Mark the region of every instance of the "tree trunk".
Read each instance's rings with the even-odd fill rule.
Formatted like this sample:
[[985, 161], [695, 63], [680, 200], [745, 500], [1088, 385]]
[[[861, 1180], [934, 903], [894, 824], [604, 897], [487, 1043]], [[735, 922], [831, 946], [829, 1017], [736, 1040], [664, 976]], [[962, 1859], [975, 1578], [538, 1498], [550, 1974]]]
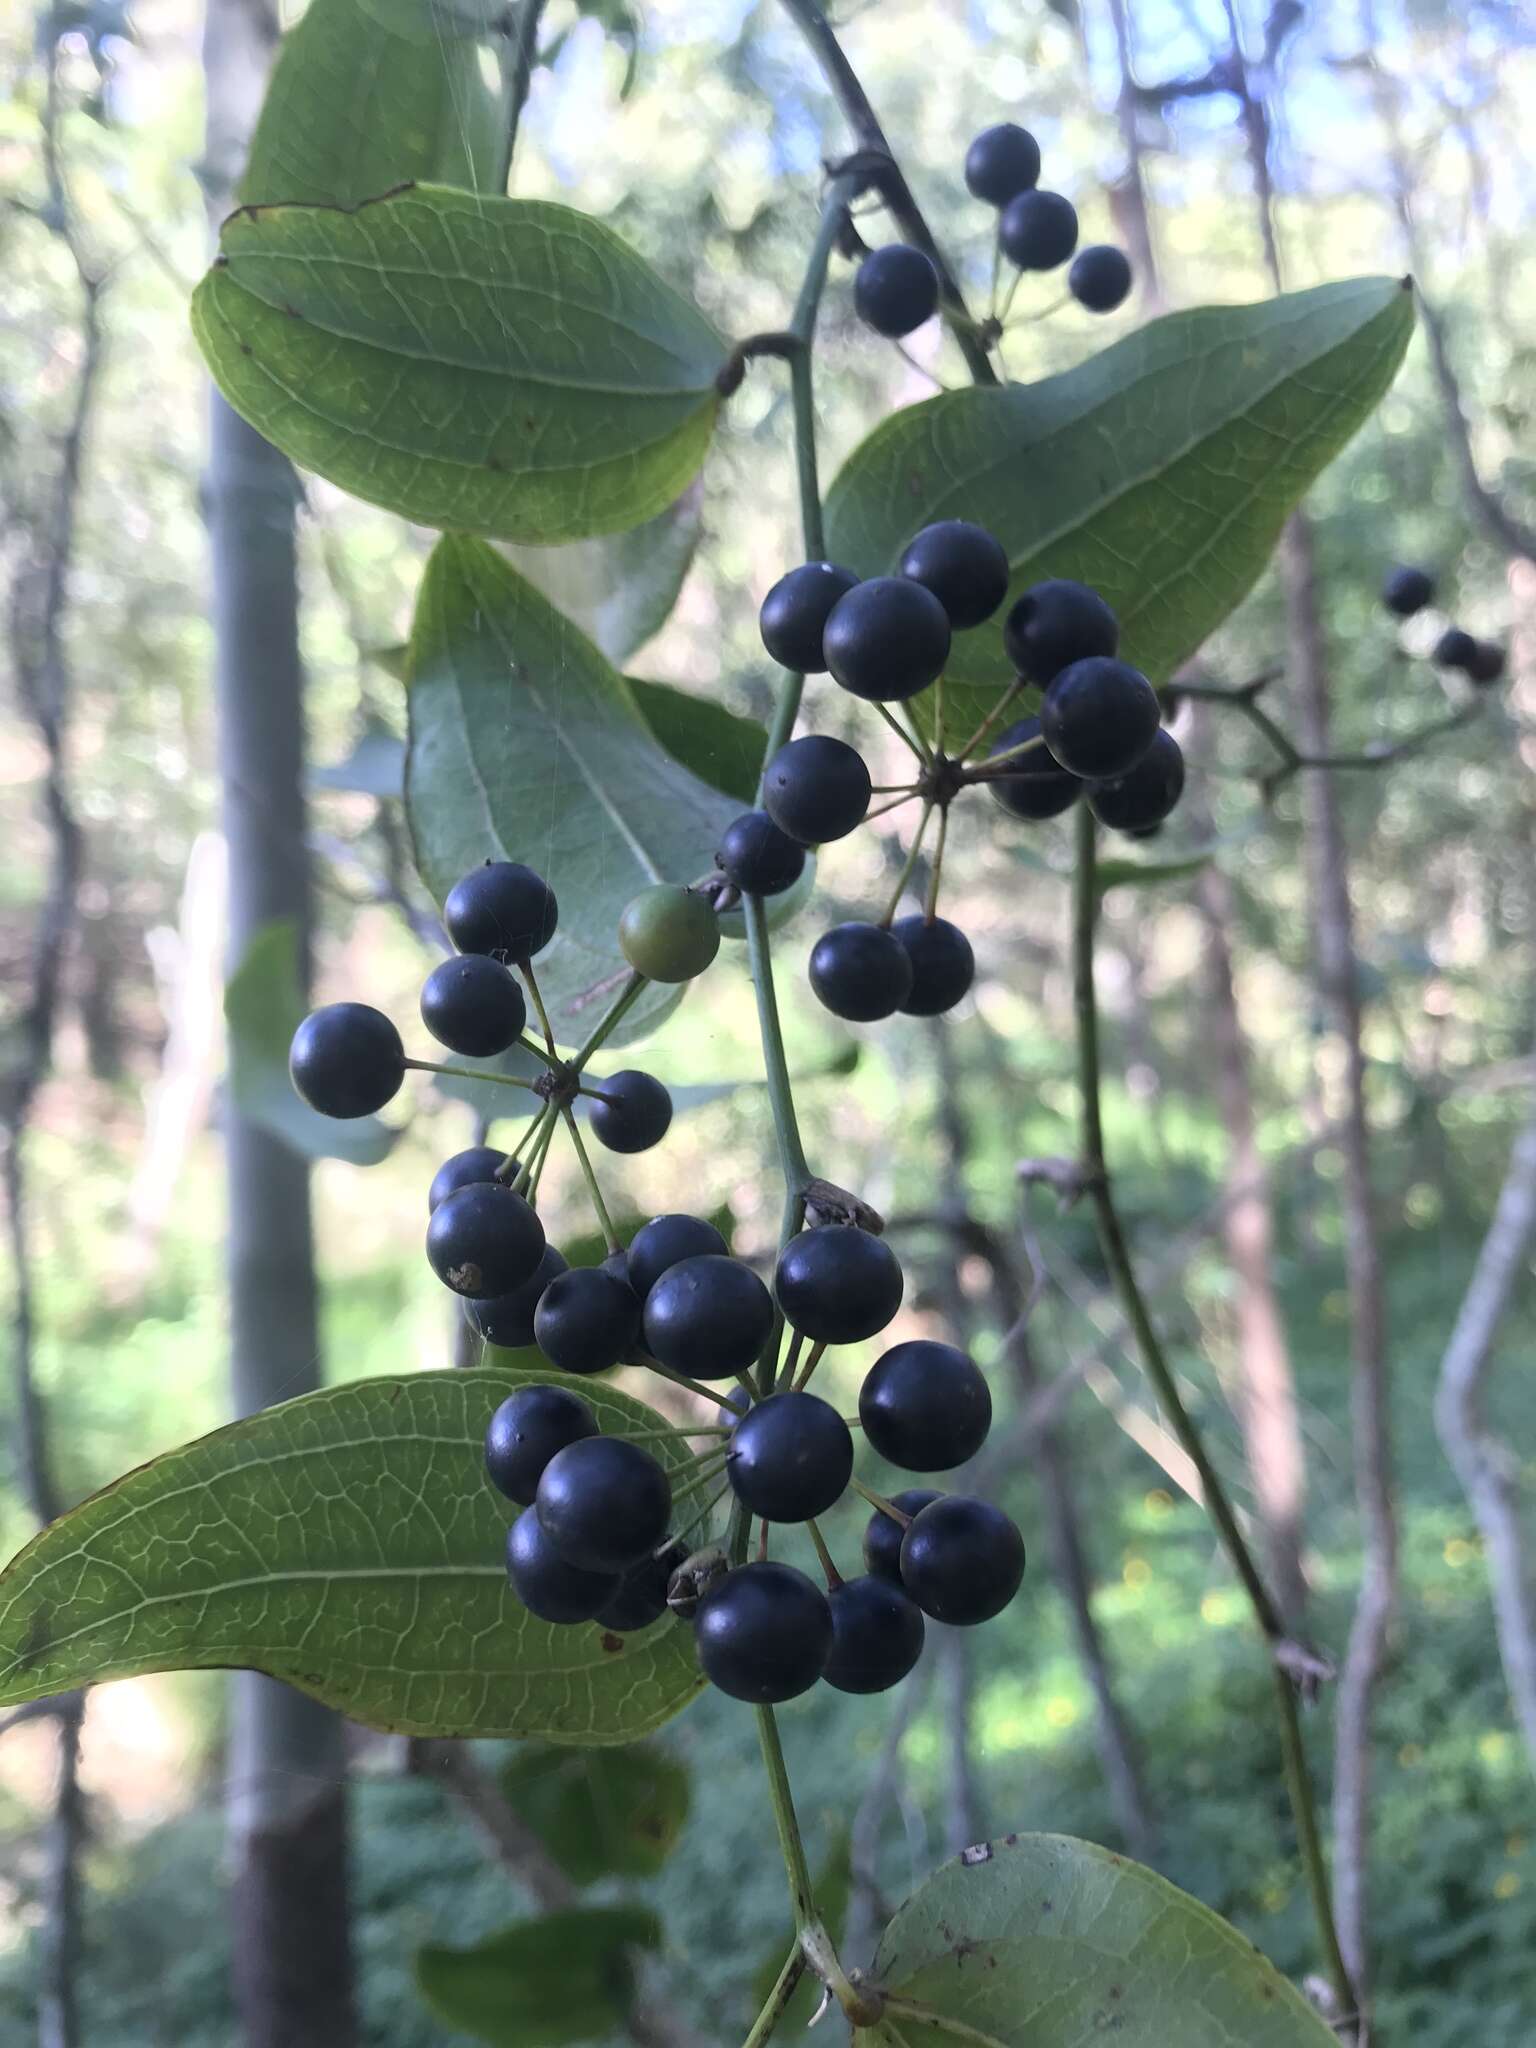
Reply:
[[[204, 499], [210, 541], [219, 765], [229, 873], [229, 957], [233, 964], [267, 921], [291, 917], [305, 933], [309, 914], [295, 521], [298, 485], [289, 464], [213, 394]], [[346, 1797], [342, 1723], [331, 1711], [267, 1678], [244, 1672], [232, 1680], [228, 1805], [233, 1885], [235, 1995], [247, 2048], [347, 2048], [355, 2039], [348, 1909]], [[228, 1179], [227, 1253], [233, 1406], [244, 1416], [320, 1383], [308, 1162], [225, 1104], [224, 1129]], [[204, 49], [207, 97], [206, 189], [215, 218], [228, 209], [274, 46], [277, 24], [264, 0], [207, 0]]]
[[[1351, 1416], [1355, 1488], [1362, 1533], [1361, 1583], [1337, 1690], [1333, 1806], [1336, 1902], [1341, 1945], [1365, 2015], [1369, 2012], [1368, 1852], [1372, 1706], [1397, 1599], [1397, 1530], [1393, 1494], [1385, 1299], [1370, 1172], [1361, 1007], [1347, 856], [1334, 781], [1327, 771], [1302, 776], [1309, 894], [1317, 979], [1343, 1059], [1343, 1098], [1339, 1128], [1346, 1272], [1351, 1314]], [[1299, 744], [1305, 753], [1330, 752], [1328, 673], [1317, 596], [1313, 536], [1300, 512], [1288, 523], [1281, 550]], [[1359, 2039], [1368, 2043], [1369, 2025], [1363, 2016]]]

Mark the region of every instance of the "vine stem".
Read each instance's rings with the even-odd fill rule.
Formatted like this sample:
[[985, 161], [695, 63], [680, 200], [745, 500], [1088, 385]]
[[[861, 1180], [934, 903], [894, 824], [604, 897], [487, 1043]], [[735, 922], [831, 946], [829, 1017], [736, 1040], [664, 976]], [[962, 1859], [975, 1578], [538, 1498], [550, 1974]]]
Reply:
[[1073, 898], [1073, 981], [1082, 1114], [1081, 1162], [1086, 1190], [1093, 1203], [1102, 1252], [1145, 1370], [1170, 1427], [1200, 1476], [1206, 1508], [1268, 1648], [1287, 1789], [1303, 1869], [1339, 2014], [1349, 2019], [1359, 2011], [1357, 1996], [1340, 1947], [1310, 1772], [1301, 1733], [1296, 1692], [1277, 1655], [1287, 1639], [1283, 1621], [1256, 1567], [1223, 1484], [1209, 1460], [1202, 1437], [1186, 1409], [1136, 1276], [1107, 1169], [1102, 1123], [1100, 1053], [1093, 956], [1098, 914], [1096, 821], [1085, 803], [1078, 806]]
[[501, 55], [501, 70], [505, 106], [497, 167], [492, 186], [494, 193], [505, 194], [508, 188], [519, 125], [530, 87], [536, 60], [539, 27], [545, 0], [522, 0], [514, 19], [504, 33]]
[[483, 1072], [440, 1063], [407, 1057], [404, 1062], [405, 1069], [412, 1071], [420, 1071], [476, 1082], [487, 1082], [536, 1093], [534, 1083], [522, 1078], [489, 1072]]
[[618, 1252], [621, 1246], [576, 1119], [571, 1109], [567, 1106], [561, 1112], [580, 1166], [596, 1216], [610, 1254]]
[[933, 801], [926, 801], [905, 860], [879, 924], [884, 929], [888, 929], [894, 919], [904, 893], [914, 870], [934, 807]]
[[774, 2032], [807, 1968], [806, 1956], [797, 1943], [788, 1956], [744, 2044], [744, 2048], [762, 2048]]
[[544, 1035], [549, 1055], [552, 1060], [557, 1057], [554, 1033], [530, 959], [519, 962], [521, 972], [531, 998]]

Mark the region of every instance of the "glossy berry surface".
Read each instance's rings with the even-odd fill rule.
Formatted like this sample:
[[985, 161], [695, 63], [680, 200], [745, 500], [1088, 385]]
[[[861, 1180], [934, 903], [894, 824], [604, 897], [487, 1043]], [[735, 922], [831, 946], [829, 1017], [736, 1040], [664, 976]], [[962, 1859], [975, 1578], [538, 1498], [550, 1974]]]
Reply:
[[1466, 668], [1470, 681], [1479, 686], [1485, 687], [1500, 680], [1505, 672], [1506, 662], [1505, 649], [1497, 643], [1479, 640], [1474, 643], [1474, 653]]
[[545, 1291], [552, 1281], [567, 1270], [567, 1261], [555, 1247], [546, 1243], [544, 1252], [532, 1276], [518, 1287], [493, 1298], [465, 1299], [464, 1312], [472, 1328], [488, 1343], [507, 1349], [519, 1349], [533, 1345], [535, 1311]]
[[1042, 686], [1049, 684], [1062, 669], [1090, 656], [1113, 656], [1118, 648], [1119, 632], [1117, 617], [1102, 597], [1088, 586], [1066, 579], [1050, 579], [1029, 587], [1011, 606], [1004, 627], [1004, 650], [1019, 675]]
[[1159, 730], [1144, 756], [1122, 777], [1095, 785], [1090, 792], [1090, 805], [1101, 824], [1127, 832], [1144, 832], [1161, 824], [1174, 810], [1186, 785], [1184, 756], [1176, 740], [1165, 730]]
[[883, 1576], [865, 1576], [845, 1581], [831, 1590], [828, 1596], [833, 1622], [833, 1646], [822, 1676], [836, 1690], [856, 1694], [879, 1693], [899, 1683], [915, 1667], [924, 1646], [925, 1624], [922, 1612], [901, 1588]]
[[901, 338], [915, 330], [936, 313], [939, 297], [939, 278], [932, 262], [923, 252], [902, 242], [870, 250], [861, 260], [855, 277], [854, 298], [856, 312], [866, 325], [887, 338]]
[[662, 1274], [686, 1258], [710, 1255], [725, 1255], [729, 1249], [723, 1236], [709, 1220], [684, 1213], [669, 1213], [651, 1219], [637, 1231], [626, 1253], [628, 1280], [642, 1306]]
[[1021, 1585], [1026, 1555], [1021, 1534], [1010, 1518], [991, 1504], [967, 1496], [945, 1496], [921, 1511], [905, 1533], [899, 1554], [903, 1587], [929, 1617], [955, 1625], [975, 1625], [994, 1618], [1011, 1602]]
[[946, 520], [929, 525], [917, 534], [902, 556], [900, 574], [926, 587], [941, 603], [953, 629], [971, 629], [992, 616], [1006, 596], [1010, 575], [1007, 555], [1000, 542], [988, 530], [964, 520]]
[[692, 1377], [708, 1380], [731, 1377], [753, 1365], [769, 1334], [773, 1322], [772, 1299], [760, 1278], [744, 1263], [727, 1255], [714, 1254], [687, 1258], [669, 1268], [650, 1290], [644, 1305], [643, 1325], [646, 1349], [663, 1364]]
[[438, 1277], [456, 1293], [481, 1300], [509, 1293], [533, 1277], [545, 1250], [545, 1234], [538, 1215], [524, 1199], [499, 1182], [470, 1183], [451, 1194], [430, 1216], [427, 1235], [427, 1257]]
[[331, 1118], [350, 1119], [372, 1114], [392, 1099], [405, 1076], [404, 1049], [396, 1026], [381, 1012], [367, 1005], [347, 1002], [323, 1006], [307, 1015], [295, 1031], [290, 1050], [290, 1075], [297, 1092], [311, 1108]]
[[999, 123], [977, 134], [967, 150], [964, 166], [965, 185], [974, 196], [999, 209], [1037, 184], [1041, 167], [1041, 154], [1038, 142], [1029, 131], [1014, 123]]
[[1062, 766], [1085, 779], [1108, 780], [1126, 775], [1150, 748], [1160, 728], [1161, 713], [1156, 693], [1145, 676], [1127, 664], [1104, 656], [1078, 661], [1058, 674], [1046, 690], [1040, 713], [1042, 733], [1052, 757]]
[[497, 1407], [488, 1424], [485, 1441], [485, 1467], [492, 1484], [507, 1497], [524, 1506], [532, 1505], [542, 1473], [555, 1454], [574, 1442], [598, 1434], [598, 1424], [586, 1402], [570, 1391], [546, 1385], [521, 1386]]
[[1002, 729], [987, 757], [994, 760], [1034, 741], [1041, 742], [1016, 756], [1016, 765], [1006, 774], [985, 783], [994, 800], [1012, 816], [1034, 823], [1056, 817], [1070, 808], [1085, 788], [1081, 779], [1060, 766], [1044, 747], [1039, 717], [1030, 717]]
[[769, 655], [787, 669], [804, 674], [824, 673], [827, 665], [823, 647], [824, 630], [832, 608], [859, 580], [852, 571], [824, 560], [799, 565], [780, 578], [770, 590], [760, 610], [759, 622], [762, 641]]
[[[878, 1508], [867, 1523], [863, 1539], [863, 1558], [868, 1571], [900, 1585], [900, 1550], [906, 1527]], [[892, 1504], [911, 1519], [932, 1502], [944, 1497], [940, 1491], [923, 1488], [910, 1488], [890, 1496]]]
[[840, 685], [865, 701], [904, 701], [931, 685], [944, 668], [951, 642], [950, 622], [942, 604], [925, 586], [904, 577], [878, 577], [859, 584], [834, 606], [825, 630], [825, 645], [830, 671]]
[[507, 1155], [498, 1149], [487, 1146], [473, 1146], [453, 1155], [440, 1166], [429, 1185], [428, 1196], [429, 1213], [434, 1212], [449, 1195], [462, 1186], [494, 1180], [499, 1169], [505, 1164]]
[[1433, 650], [1432, 659], [1436, 666], [1469, 672], [1477, 661], [1477, 643], [1473, 635], [1460, 628], [1453, 627], [1447, 629], [1440, 637]]
[[517, 862], [489, 861], [464, 876], [450, 891], [444, 905], [444, 924], [450, 939], [460, 953], [488, 955], [499, 960], [520, 964], [540, 952], [554, 935], [558, 921], [558, 904], [547, 883], [532, 869]]
[[1018, 195], [1003, 209], [998, 222], [998, 240], [1005, 256], [1020, 270], [1036, 272], [1050, 271], [1068, 260], [1078, 243], [1078, 220], [1076, 210], [1063, 194], [1034, 188]]
[[975, 971], [975, 956], [969, 940], [959, 928], [947, 920], [916, 914], [895, 920], [890, 931], [907, 954], [913, 973], [909, 992], [899, 1007], [904, 1015], [932, 1016], [946, 1013], [961, 1001], [972, 985]]
[[587, 1084], [597, 1092], [589, 1100], [591, 1131], [606, 1148], [619, 1154], [633, 1154], [646, 1150], [658, 1143], [669, 1128], [673, 1112], [672, 1097], [662, 1083], [642, 1070], [622, 1070], [615, 1074]]
[[867, 812], [871, 795], [871, 775], [861, 755], [845, 742], [827, 735], [808, 735], [785, 744], [770, 760], [764, 778], [764, 804], [769, 816], [785, 834], [803, 846], [819, 845], [842, 838], [857, 827]]
[[627, 1573], [663, 1540], [671, 1510], [671, 1486], [664, 1468], [645, 1449], [622, 1438], [599, 1435], [577, 1441], [556, 1453], [542, 1472], [536, 1495], [536, 1511], [550, 1546], [569, 1563], [589, 1572]]
[[1068, 288], [1072, 296], [1085, 310], [1098, 314], [1108, 314], [1123, 304], [1132, 287], [1132, 267], [1124, 252], [1113, 245], [1098, 244], [1082, 248], [1074, 259], [1068, 274]]
[[507, 1050], [520, 1037], [526, 1022], [527, 1008], [522, 988], [504, 965], [484, 954], [468, 954], [440, 962], [428, 976], [421, 993], [420, 1010], [423, 1023], [434, 1038], [450, 1050], [469, 1057], [491, 1057]]
[[888, 929], [866, 922], [849, 921], [831, 928], [816, 943], [809, 958], [809, 980], [818, 1000], [834, 1014], [850, 1021], [872, 1022], [894, 1015], [911, 991], [912, 971], [909, 955]]
[[866, 1376], [859, 1396], [859, 1415], [868, 1445], [889, 1462], [907, 1470], [925, 1472], [951, 1470], [973, 1456], [985, 1440], [992, 1418], [992, 1399], [985, 1378], [969, 1355], [946, 1343], [920, 1339], [898, 1344], [882, 1355]]
[[1424, 569], [1411, 565], [1397, 565], [1389, 572], [1383, 584], [1381, 595], [1383, 606], [1398, 618], [1407, 618], [1415, 615], [1431, 603], [1434, 596], [1434, 581]]
[[594, 1617], [599, 1625], [619, 1633], [633, 1632], [649, 1625], [668, 1613], [667, 1594], [670, 1578], [688, 1555], [687, 1544], [674, 1540], [650, 1555], [623, 1577], [615, 1595]]
[[533, 1336], [541, 1351], [557, 1369], [574, 1374], [602, 1373], [621, 1361], [635, 1348], [639, 1334], [640, 1305], [628, 1283], [601, 1268], [578, 1268], [554, 1277], [540, 1299], [533, 1319]]
[[731, 1697], [759, 1704], [777, 1704], [807, 1691], [823, 1673], [833, 1644], [833, 1621], [827, 1598], [807, 1575], [791, 1566], [771, 1560], [746, 1564], [728, 1573], [700, 1600], [695, 1619], [695, 1639], [700, 1666], [713, 1685]]
[[745, 893], [761, 896], [779, 894], [791, 887], [804, 869], [805, 855], [803, 846], [784, 832], [765, 809], [743, 813], [726, 828], [714, 860], [729, 882]]
[[841, 1499], [853, 1470], [854, 1445], [848, 1425], [830, 1403], [805, 1390], [774, 1394], [754, 1405], [737, 1425], [730, 1441], [727, 1471], [734, 1492], [751, 1512], [773, 1522], [796, 1523], [824, 1513]]
[[719, 947], [719, 926], [712, 907], [706, 898], [679, 885], [662, 883], [647, 887], [630, 900], [621, 914], [618, 930], [620, 949], [634, 970], [659, 983], [676, 984], [695, 978], [713, 962]]
[[588, 1571], [570, 1564], [551, 1546], [536, 1508], [529, 1506], [512, 1525], [507, 1537], [507, 1563], [511, 1585], [524, 1606], [540, 1619], [557, 1624], [573, 1624], [591, 1620], [618, 1593], [619, 1574]]
[[774, 1292], [789, 1326], [814, 1341], [841, 1345], [863, 1341], [887, 1327], [899, 1308], [905, 1287], [900, 1263], [885, 1240], [853, 1225], [829, 1224], [802, 1231], [790, 1240], [777, 1261]]

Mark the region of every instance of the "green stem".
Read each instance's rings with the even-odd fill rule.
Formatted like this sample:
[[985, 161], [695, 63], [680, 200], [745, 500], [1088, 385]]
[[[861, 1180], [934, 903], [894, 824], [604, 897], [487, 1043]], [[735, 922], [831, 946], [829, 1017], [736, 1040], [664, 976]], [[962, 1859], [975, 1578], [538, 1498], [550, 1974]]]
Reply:
[[1340, 1949], [1316, 1809], [1302, 1741], [1294, 1687], [1273, 1656], [1286, 1637], [1283, 1621], [1256, 1567], [1222, 1483], [1210, 1461], [1202, 1437], [1186, 1409], [1139, 1285], [1116, 1205], [1106, 1161], [1102, 1121], [1099, 1035], [1094, 972], [1094, 951], [1098, 911], [1096, 822], [1085, 804], [1078, 809], [1073, 898], [1073, 976], [1081, 1093], [1082, 1167], [1095, 1212], [1102, 1251], [1145, 1370], [1171, 1429], [1199, 1474], [1206, 1508], [1270, 1652], [1286, 1783], [1301, 1856], [1326, 1963], [1341, 2014], [1352, 2015], [1360, 2006]]
[[916, 734], [903, 725], [885, 705], [877, 702], [873, 707], [883, 721], [924, 767], [931, 765], [931, 755], [920, 734]]
[[962, 762], [977, 750], [1024, 688], [1021, 679], [1015, 678], [1002, 692], [995, 704], [961, 748], [958, 757]]
[[742, 2048], [761, 2048], [772, 2036], [807, 1968], [805, 1955], [797, 1943], [790, 1953], [744, 2043]]
[[878, 922], [882, 928], [888, 928], [893, 920], [908, 882], [916, 865], [927, 826], [935, 805], [929, 800], [924, 805], [905, 861], [883, 915]]
[[533, 1056], [547, 1068], [553, 1068], [558, 1063], [550, 1053], [531, 1039], [524, 1032], [517, 1041], [519, 1046]]
[[703, 1383], [662, 1364], [653, 1358], [645, 1357], [628, 1362], [650, 1371], [733, 1415], [737, 1412], [726, 1398]]
[[830, 1591], [843, 1583], [842, 1577], [837, 1568], [817, 1522], [812, 1518], [805, 1524], [823, 1570]]
[[904, 1529], [911, 1524], [913, 1517], [895, 1505], [891, 1500], [876, 1492], [854, 1476], [849, 1482], [849, 1486], [872, 1506], [893, 1520]]
[[814, 1344], [797, 1376], [791, 1383], [794, 1391], [803, 1391], [814, 1374], [827, 1348], [825, 1341], [819, 1341]]
[[551, 1061], [557, 1058], [554, 1034], [531, 961], [520, 962], [520, 969], [532, 1000], [543, 1032]]
[[609, 1253], [616, 1253], [622, 1249], [619, 1239], [606, 1205], [577, 1121], [571, 1109], [566, 1106], [561, 1113], [571, 1139]]
[[938, 832], [925, 899], [924, 914], [926, 923], [931, 925], [936, 918], [944, 855], [946, 846], [949, 806], [947, 802], [940, 807]]
[[407, 1070], [420, 1071], [476, 1082], [488, 1082], [494, 1085], [501, 1085], [535, 1093], [535, 1084], [525, 1079], [486, 1071], [478, 1071], [430, 1061], [406, 1058], [404, 1064]]
[[527, 1165], [528, 1180], [525, 1195], [530, 1204], [535, 1203], [539, 1186], [552, 1146], [553, 1135], [558, 1122], [557, 1115], [550, 1115], [542, 1121], [540, 1134], [531, 1148]]
[[530, 1118], [516, 1144], [496, 1172], [495, 1178], [499, 1181], [515, 1184], [518, 1177], [519, 1163], [525, 1148], [542, 1132], [554, 1114], [553, 1107], [546, 1103], [534, 1117]]
[[[799, 1132], [773, 977], [766, 909], [762, 898], [750, 895], [743, 898], [751, 975], [755, 991], [768, 1097], [787, 1194], [784, 1242], [799, 1229], [805, 1191], [811, 1177]], [[795, 1211], [791, 1228], [789, 1212]]]
[[781, 1744], [772, 1707], [764, 1705], [756, 1709], [760, 1747], [769, 1782], [770, 1796], [781, 1850], [789, 1881], [793, 1914], [797, 1936], [816, 1922], [813, 1887], [797, 1822]]
[[729, 1485], [720, 1488], [686, 1523], [676, 1527], [670, 1540], [678, 1540], [688, 1537], [711, 1517], [730, 1491]]
[[647, 978], [637, 973], [631, 973], [624, 988], [588, 1038], [573, 1056], [571, 1065], [578, 1073], [604, 1043], [647, 986]]
[[497, 195], [507, 192], [520, 119], [527, 99], [536, 58], [539, 25], [545, 0], [521, 0], [514, 22], [505, 34], [501, 57], [501, 70], [505, 105], [500, 151], [492, 189]]

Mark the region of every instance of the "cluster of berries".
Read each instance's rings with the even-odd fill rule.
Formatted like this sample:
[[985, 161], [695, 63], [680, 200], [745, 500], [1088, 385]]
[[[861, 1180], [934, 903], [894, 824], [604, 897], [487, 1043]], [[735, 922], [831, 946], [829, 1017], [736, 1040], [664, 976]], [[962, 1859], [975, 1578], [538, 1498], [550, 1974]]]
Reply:
[[[1083, 795], [1105, 825], [1141, 837], [1156, 831], [1172, 812], [1184, 787], [1183, 753], [1162, 725], [1160, 700], [1146, 676], [1118, 658], [1118, 621], [1104, 598], [1084, 585], [1056, 578], [1029, 587], [1009, 607], [1002, 638], [1014, 679], [1004, 685], [995, 711], [952, 757], [942, 752], [942, 733], [924, 748], [917, 780], [890, 793], [942, 814], [967, 786], [985, 784], [1010, 815], [1027, 821], [1055, 818]], [[762, 642], [773, 659], [801, 674], [826, 673], [853, 696], [879, 704], [906, 703], [940, 680], [956, 634], [984, 624], [1007, 599], [1010, 566], [1001, 543], [980, 525], [953, 518], [926, 527], [910, 541], [895, 575], [862, 579], [834, 562], [809, 562], [790, 570], [770, 590], [759, 613]], [[810, 955], [810, 984], [828, 1010], [851, 1021], [944, 1013], [961, 1000], [975, 977], [974, 952], [964, 932], [936, 914], [936, 885], [922, 913], [896, 918], [900, 892], [880, 921], [847, 920], [823, 934]], [[767, 765], [762, 808], [734, 821], [715, 859], [731, 886], [767, 895], [789, 888], [801, 871], [805, 848], [843, 837], [866, 819], [874, 791], [868, 767], [855, 749], [830, 736], [811, 735], [788, 742]], [[997, 717], [1029, 687], [1042, 692], [1039, 712], [994, 732]]]
[[[631, 1632], [672, 1612], [693, 1621], [701, 1670], [724, 1693], [761, 1704], [787, 1700], [822, 1679], [842, 1691], [869, 1693], [892, 1687], [914, 1667], [924, 1642], [925, 1615], [953, 1624], [977, 1624], [997, 1616], [1017, 1592], [1025, 1566], [1022, 1537], [1007, 1515], [979, 1499], [920, 1491], [877, 1502], [864, 1539], [865, 1574], [843, 1580], [814, 1525], [853, 1488], [854, 1442], [849, 1422], [805, 1384], [829, 1346], [862, 1342], [889, 1326], [903, 1298], [901, 1267], [882, 1239], [852, 1223], [822, 1223], [794, 1237], [778, 1259], [773, 1294], [705, 1219], [681, 1214], [656, 1217], [600, 1268], [562, 1272], [535, 1300], [532, 1335], [552, 1365], [581, 1374], [614, 1363], [606, 1322], [600, 1346], [573, 1337], [573, 1282], [624, 1305], [625, 1358], [698, 1383], [762, 1374], [778, 1310], [792, 1335], [781, 1367], [775, 1358], [762, 1384], [775, 1390], [720, 1404], [733, 1418], [722, 1446], [705, 1452], [682, 1492], [707, 1491], [714, 1481], [763, 1526], [763, 1555], [733, 1567], [719, 1547], [689, 1547], [689, 1537], [717, 1506], [713, 1500], [675, 1530], [673, 1482], [641, 1443], [601, 1435], [590, 1407], [573, 1389], [540, 1383], [519, 1388], [495, 1410], [486, 1433], [485, 1462], [492, 1483], [523, 1510], [508, 1532], [508, 1570], [518, 1598], [542, 1620]], [[949, 1471], [975, 1455], [991, 1426], [991, 1393], [975, 1361], [946, 1343], [917, 1339], [890, 1347], [864, 1377], [857, 1422], [875, 1453], [909, 1472]], [[765, 1556], [769, 1526], [810, 1523], [827, 1581], [825, 1592], [802, 1570]]]
[[[1061, 193], [1039, 188], [1042, 159], [1039, 144], [1031, 133], [1015, 123], [1000, 123], [977, 135], [967, 151], [963, 173], [970, 193], [997, 210], [996, 236], [999, 253], [1020, 272], [1050, 272], [1072, 259], [1067, 282], [1072, 297], [1089, 312], [1104, 314], [1118, 309], [1130, 291], [1133, 271], [1124, 252], [1113, 245], [1091, 245], [1078, 250], [1079, 222], [1075, 206]], [[928, 254], [903, 242], [872, 248], [862, 257], [855, 279], [855, 308], [864, 323], [886, 338], [901, 339], [933, 316], [939, 304], [940, 279]]]
[[[1500, 644], [1479, 638], [1452, 623], [1440, 635], [1430, 656], [1437, 667], [1462, 673], [1476, 686], [1488, 687], [1498, 682], [1505, 672], [1506, 652]], [[1435, 600], [1435, 582], [1429, 573], [1418, 566], [1400, 565], [1390, 570], [1382, 589], [1382, 601], [1387, 611], [1403, 621], [1425, 611]]]

